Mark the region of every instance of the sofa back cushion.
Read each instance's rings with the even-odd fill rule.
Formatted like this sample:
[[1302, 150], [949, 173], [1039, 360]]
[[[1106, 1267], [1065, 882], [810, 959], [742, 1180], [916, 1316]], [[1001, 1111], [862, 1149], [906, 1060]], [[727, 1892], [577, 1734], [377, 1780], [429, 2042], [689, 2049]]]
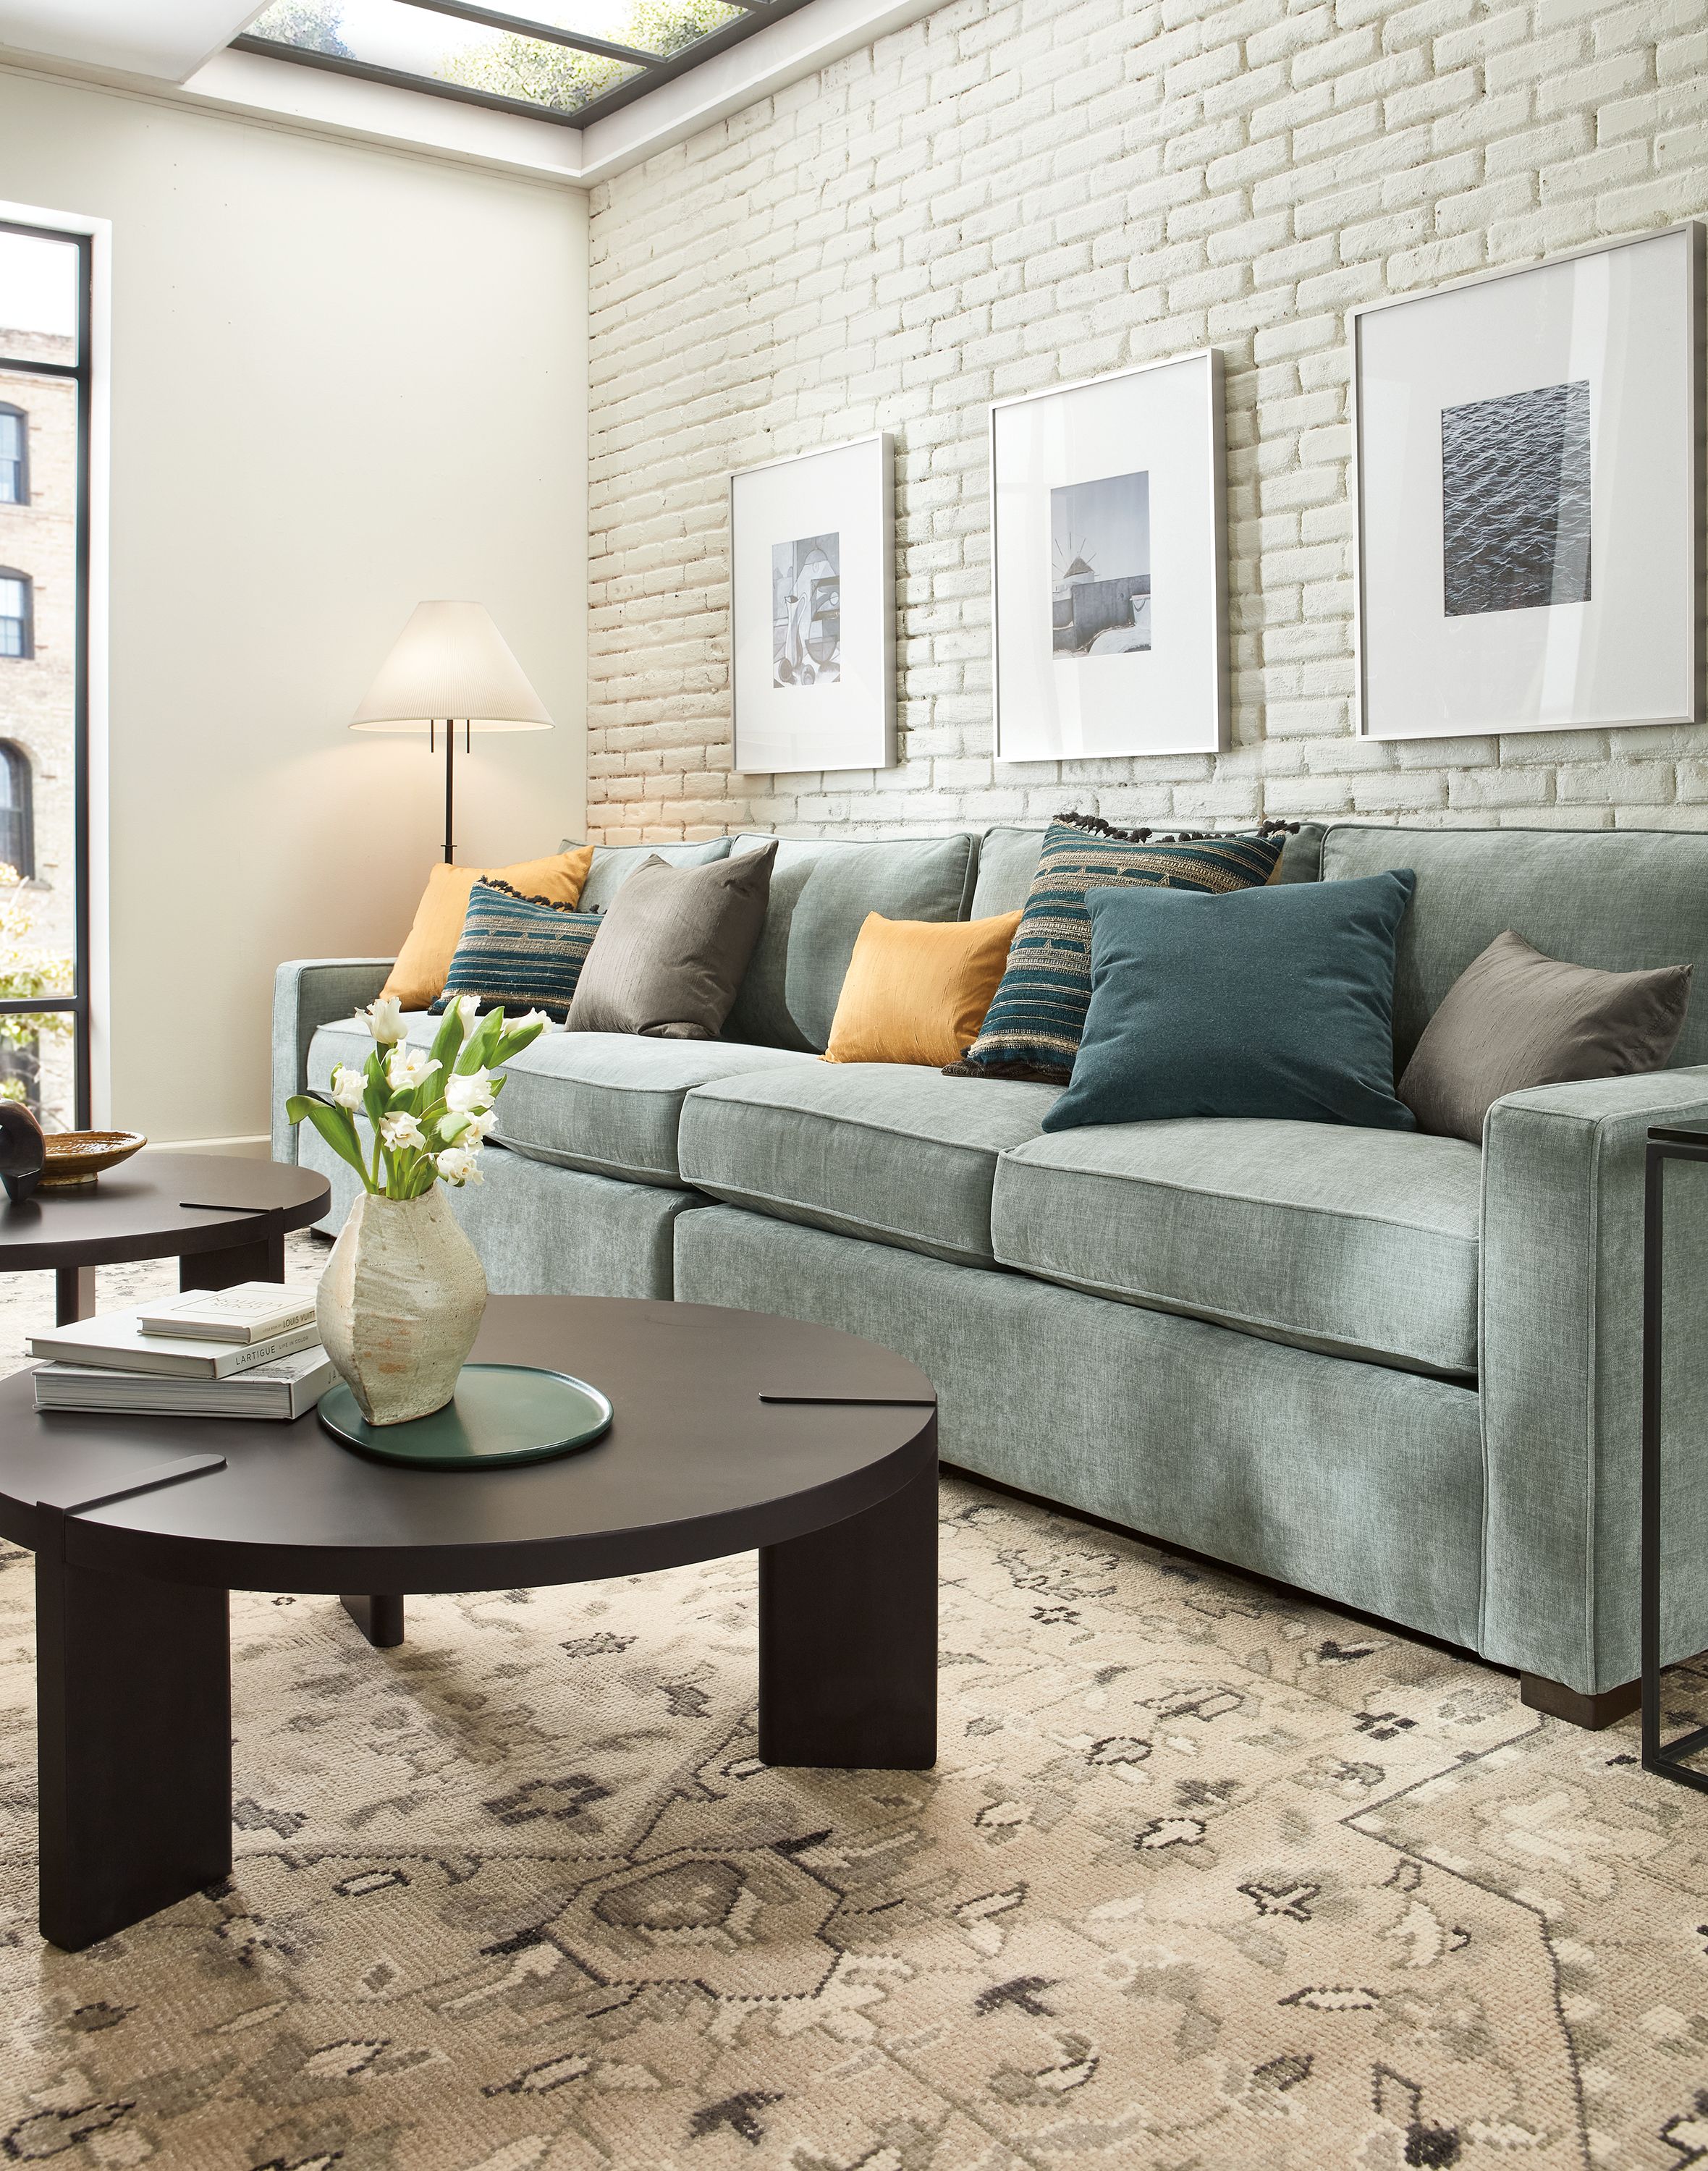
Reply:
[[[966, 918], [977, 865], [977, 838], [964, 833], [948, 837], [871, 842], [823, 839], [778, 840], [765, 924], [725, 1028], [726, 1038], [822, 1053], [854, 946], [868, 912], [892, 919], [952, 920]], [[730, 841], [738, 855], [775, 840], [765, 835], [744, 833]]]
[[[985, 832], [980, 845], [977, 880], [968, 916], [976, 919], [1025, 908], [1042, 847], [1045, 825], [1035, 828], [996, 827]], [[1316, 823], [1302, 823], [1287, 835], [1276, 881], [1285, 882], [1319, 878], [1324, 827]], [[1174, 825], [1163, 820], [1153, 825], [1162, 833], [1171, 833]]]
[[[700, 843], [594, 848], [591, 869], [577, 903], [581, 910], [604, 910], [626, 878], [649, 858], [657, 857], [674, 866], [695, 866], [721, 860], [730, 853], [730, 839], [722, 837]], [[567, 842], [563, 850], [574, 849]]]
[[[1391, 868], [1411, 868], [1417, 876], [1414, 900], [1399, 931], [1394, 995], [1395, 1072], [1403, 1072], [1428, 1021], [1465, 968], [1508, 929], [1550, 957], [1614, 973], [1695, 965], [1699, 989], [1708, 975], [1708, 834], [1695, 832], [1416, 828], [1346, 823], [1329, 828], [1322, 848], [1324, 879], [1356, 878]], [[1708, 1062], [1708, 1000], [1692, 1002], [1671, 1063], [1674, 1068]]]

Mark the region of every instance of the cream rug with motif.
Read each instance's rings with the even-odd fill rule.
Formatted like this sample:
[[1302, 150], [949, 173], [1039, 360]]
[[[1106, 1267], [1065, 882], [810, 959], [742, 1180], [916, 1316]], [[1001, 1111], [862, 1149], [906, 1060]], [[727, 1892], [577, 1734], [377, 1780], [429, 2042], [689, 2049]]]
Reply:
[[[75, 1957], [44, 1946], [34, 1926], [34, 1725], [30, 1557], [0, 1560], [0, 2163], [208, 2171], [1323, 2171], [1323, 2167], [1683, 2167], [1708, 2161], [1708, 1801], [1641, 1772], [1633, 1723], [1591, 1737], [1523, 1711], [1512, 1679], [1141, 1545], [953, 1481], [943, 1488], [941, 1761], [928, 1775], [769, 1771], [755, 1754], [755, 1570], [752, 1555], [602, 1585], [411, 1600], [406, 1645], [376, 1653], [330, 1599], [234, 1595], [236, 1868], [230, 1881]], [[46, 1277], [5, 1285], [0, 1352], [8, 1369], [51, 1302]], [[103, 1273], [104, 1306], [172, 1285], [171, 1265]], [[311, 1278], [325, 1253], [293, 1239], [292, 1274]]]

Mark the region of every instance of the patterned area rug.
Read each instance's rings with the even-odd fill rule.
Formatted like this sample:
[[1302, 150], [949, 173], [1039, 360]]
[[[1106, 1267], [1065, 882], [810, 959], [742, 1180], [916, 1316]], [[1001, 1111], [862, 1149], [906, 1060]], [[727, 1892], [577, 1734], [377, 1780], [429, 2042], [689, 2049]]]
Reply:
[[[1506, 1676], [963, 1483], [943, 1488], [942, 1761], [931, 1774], [771, 1772], [755, 1757], [754, 1558], [576, 1589], [411, 1601], [406, 1645], [375, 1653], [328, 1599], [234, 1596], [237, 1865], [233, 1879], [80, 1956], [47, 1949], [35, 1932], [30, 1568], [15, 1552], [0, 1565], [4, 1847], [0, 1877], [0, 2163], [244, 2171], [1003, 2171], [1087, 2164], [1176, 2170], [1692, 2165], [1708, 2160], [1708, 1804], [1639, 1771], [1631, 1726], [1590, 1737], [1524, 1712]], [[0, 1357], [15, 1361], [50, 1293], [36, 1277], [9, 1284]], [[169, 1267], [103, 1275], [103, 1304], [171, 1283]], [[293, 1274], [313, 1276], [325, 1252], [295, 1239]]]

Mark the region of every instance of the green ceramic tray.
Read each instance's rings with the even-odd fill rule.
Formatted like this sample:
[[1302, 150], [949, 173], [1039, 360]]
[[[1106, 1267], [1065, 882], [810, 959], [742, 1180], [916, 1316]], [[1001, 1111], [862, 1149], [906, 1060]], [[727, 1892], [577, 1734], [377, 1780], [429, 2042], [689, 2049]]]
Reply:
[[372, 1426], [363, 1418], [349, 1387], [341, 1381], [325, 1392], [317, 1406], [320, 1424], [340, 1444], [374, 1459], [421, 1468], [448, 1471], [490, 1470], [548, 1460], [590, 1445], [604, 1434], [613, 1420], [612, 1405], [602, 1393], [579, 1379], [546, 1369], [502, 1364], [475, 1364], [464, 1366], [451, 1403], [427, 1417], [393, 1425]]

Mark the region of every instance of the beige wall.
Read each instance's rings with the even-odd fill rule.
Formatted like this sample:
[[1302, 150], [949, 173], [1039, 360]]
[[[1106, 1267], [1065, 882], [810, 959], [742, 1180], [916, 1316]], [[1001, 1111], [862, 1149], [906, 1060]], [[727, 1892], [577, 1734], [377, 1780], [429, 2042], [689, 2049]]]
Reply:
[[112, 221], [110, 807], [111, 1118], [160, 1139], [249, 1136], [266, 1128], [270, 983], [281, 958], [394, 950], [439, 843], [442, 774], [421, 741], [349, 733], [345, 721], [416, 600], [443, 595], [484, 600], [560, 724], [555, 732], [488, 739], [459, 775], [459, 858], [533, 856], [583, 824], [586, 201], [577, 191], [0, 70], [0, 198]]
[[[1701, 3], [1597, 7], [1575, 0], [1366, 0], [1333, 8], [1279, 0], [950, 0], [927, 17], [597, 188], [592, 200], [590, 790], [594, 831], [613, 842], [761, 826], [808, 830], [1040, 820], [1076, 805], [1119, 822], [1242, 823], [1259, 815], [1708, 828], [1708, 737], [1700, 728], [1541, 732], [1392, 745], [1354, 737], [1347, 318], [1351, 307], [1702, 214], [1708, 206], [1708, 15]], [[1215, 344], [1226, 358], [1233, 748], [1227, 754], [1002, 766], [992, 761], [987, 402]], [[895, 433], [900, 767], [772, 779], [733, 773], [728, 673], [726, 472], [880, 429]]]

